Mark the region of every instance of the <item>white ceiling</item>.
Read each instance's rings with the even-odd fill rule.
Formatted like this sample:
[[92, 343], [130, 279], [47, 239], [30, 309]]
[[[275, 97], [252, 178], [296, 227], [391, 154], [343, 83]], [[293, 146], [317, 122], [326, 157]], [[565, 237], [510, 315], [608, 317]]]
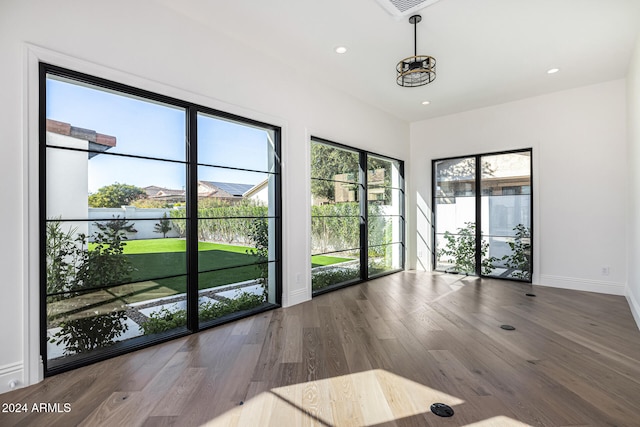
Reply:
[[[308, 75], [310, 80], [321, 81], [409, 122], [497, 104], [556, 91], [625, 77], [640, 24], [640, 0], [442, 0], [418, 12], [424, 18], [418, 25], [418, 54], [435, 56], [437, 62], [437, 79], [432, 83], [422, 87], [406, 88], [396, 85], [395, 65], [398, 61], [413, 54], [413, 28], [406, 17], [399, 20], [391, 16], [374, 0], [240, 0], [232, 1], [190, 0], [186, 1], [158, 0], [173, 10], [255, 48], [285, 63], [292, 69]], [[339, 55], [334, 52], [336, 46], [347, 46], [347, 54]], [[560, 68], [560, 72], [550, 75], [545, 71], [554, 67]], [[424, 100], [431, 101], [428, 106], [421, 105]]]

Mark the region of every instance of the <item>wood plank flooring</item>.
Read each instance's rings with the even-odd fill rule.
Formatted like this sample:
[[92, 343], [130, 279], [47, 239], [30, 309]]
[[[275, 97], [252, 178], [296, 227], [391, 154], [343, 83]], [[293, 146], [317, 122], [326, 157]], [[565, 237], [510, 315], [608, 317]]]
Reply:
[[[274, 310], [187, 337], [46, 379], [40, 384], [0, 395], [0, 403], [27, 404], [28, 413], [0, 414], [1, 426], [281, 426], [640, 426], [640, 335], [624, 297], [539, 287], [505, 281], [416, 272], [403, 272], [327, 294], [290, 308]], [[441, 418], [430, 412], [431, 403], [447, 403], [456, 411], [452, 418]], [[31, 411], [34, 403], [59, 403], [61, 412], [41, 413]], [[517, 327], [513, 332], [500, 329], [502, 323]], [[524, 296], [533, 290], [538, 297]], [[71, 412], [63, 412], [66, 402]]]

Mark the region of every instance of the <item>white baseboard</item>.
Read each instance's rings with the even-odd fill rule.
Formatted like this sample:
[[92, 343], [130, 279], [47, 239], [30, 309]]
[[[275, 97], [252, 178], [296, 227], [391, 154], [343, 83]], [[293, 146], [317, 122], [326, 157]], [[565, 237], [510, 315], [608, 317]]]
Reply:
[[286, 307], [295, 305], [309, 300], [311, 297], [309, 289], [303, 288], [301, 289], [297, 289], [290, 292], [286, 301], [283, 301], [283, 306]]
[[570, 277], [546, 275], [540, 275], [537, 285], [544, 286], [583, 291], [592, 292], [615, 295], [624, 296], [626, 287], [623, 283], [594, 280]]
[[631, 291], [627, 286], [625, 296], [629, 304], [632, 314], [639, 329], [640, 329], [640, 301], [637, 300], [634, 295]]
[[4, 393], [12, 390], [26, 386], [24, 382], [24, 368], [22, 362], [18, 362], [16, 363], [0, 366], [0, 393]]

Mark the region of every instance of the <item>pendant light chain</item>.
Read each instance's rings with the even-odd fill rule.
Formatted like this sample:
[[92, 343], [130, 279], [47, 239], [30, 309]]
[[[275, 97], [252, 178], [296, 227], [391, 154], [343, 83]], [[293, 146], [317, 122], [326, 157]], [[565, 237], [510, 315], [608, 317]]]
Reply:
[[417, 25], [418, 19], [414, 19], [414, 56], [417, 56]]

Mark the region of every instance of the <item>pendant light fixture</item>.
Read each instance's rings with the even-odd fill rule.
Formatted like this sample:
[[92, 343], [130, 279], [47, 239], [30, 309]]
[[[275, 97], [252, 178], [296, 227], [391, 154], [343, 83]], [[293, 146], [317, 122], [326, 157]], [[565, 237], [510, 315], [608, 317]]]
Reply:
[[417, 25], [422, 19], [420, 15], [414, 15], [409, 18], [409, 22], [414, 25], [414, 56], [409, 57], [402, 60], [396, 65], [397, 73], [397, 84], [404, 87], [415, 87], [425, 85], [432, 82], [436, 77], [436, 70], [435, 72], [436, 61], [434, 57], [423, 55], [417, 55]]

